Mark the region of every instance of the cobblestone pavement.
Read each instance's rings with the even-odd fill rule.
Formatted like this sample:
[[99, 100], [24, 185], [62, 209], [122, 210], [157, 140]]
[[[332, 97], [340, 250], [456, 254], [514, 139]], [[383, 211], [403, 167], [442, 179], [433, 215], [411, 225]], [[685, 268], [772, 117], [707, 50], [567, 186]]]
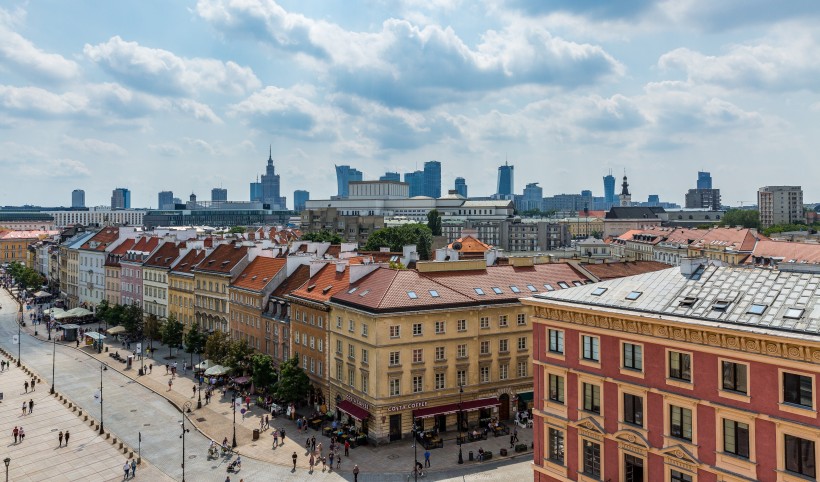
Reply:
[[[206, 460], [207, 439], [232, 438], [233, 416], [229, 396], [219, 394], [199, 409], [192, 389], [195, 384], [191, 373], [181, 373], [182, 360], [190, 361], [189, 354], [180, 353], [177, 359], [179, 375], [173, 379], [170, 392], [164, 365], [169, 349], [155, 343], [153, 357], [143, 360], [144, 365], [153, 364], [153, 372], [138, 377], [139, 361], [129, 370], [108, 355], [115, 350], [124, 355], [128, 352], [117, 343], [109, 345], [109, 353], [96, 354], [91, 349], [57, 343], [56, 348], [58, 392], [65, 391], [92, 416], [99, 417], [98, 405], [93, 403], [92, 394], [99, 385], [100, 360], [111, 368], [105, 372], [105, 426], [132, 447], [137, 447], [137, 432], [142, 434], [142, 456], [175, 480], [181, 480], [180, 410], [185, 402], [192, 402], [192, 411], [187, 418], [195, 428], [187, 435], [186, 474], [197, 474], [192, 480], [224, 480], [228, 459]], [[351, 480], [354, 463], [360, 466], [359, 481], [406, 480], [412, 466], [414, 448], [411, 439], [375, 447], [367, 445], [350, 450], [350, 457], [343, 457], [341, 470], [308, 472], [308, 459], [304, 446], [306, 437], [315, 436], [323, 445], [325, 454], [330, 440], [313, 430], [298, 435], [295, 423], [282, 417], [272, 420], [271, 425], [285, 429], [287, 436], [284, 447], [273, 449], [270, 430], [264, 430], [257, 441], [252, 440], [253, 428], [259, 428], [260, 416], [266, 413], [252, 404], [245, 418], [237, 411], [236, 420], [237, 452], [243, 456], [243, 469], [231, 480], [303, 480], [307, 477], [323, 480]], [[498, 457], [500, 448], [509, 448], [509, 437], [491, 437], [487, 440], [463, 445], [464, 465], [457, 465], [458, 449], [453, 433], [449, 439], [445, 433], [445, 447], [431, 450], [432, 465], [424, 480], [532, 480], [531, 452], [505, 457]], [[44, 341], [47, 335], [41, 324], [36, 340], [31, 326], [24, 327], [30, 336], [23, 336], [23, 362], [39, 372], [41, 377], [50, 380], [52, 344]], [[8, 309], [14, 303], [3, 290], [0, 295], [3, 307], [0, 311], [0, 346], [16, 354], [16, 347], [10, 344], [11, 333], [16, 333], [16, 313]], [[496, 455], [493, 460], [485, 462], [469, 461], [469, 451], [477, 452], [480, 446]], [[532, 430], [518, 428], [520, 442], [529, 445], [532, 440]], [[297, 470], [293, 473], [291, 455], [296, 450], [298, 457]], [[419, 446], [418, 458], [422, 459], [423, 449]]]

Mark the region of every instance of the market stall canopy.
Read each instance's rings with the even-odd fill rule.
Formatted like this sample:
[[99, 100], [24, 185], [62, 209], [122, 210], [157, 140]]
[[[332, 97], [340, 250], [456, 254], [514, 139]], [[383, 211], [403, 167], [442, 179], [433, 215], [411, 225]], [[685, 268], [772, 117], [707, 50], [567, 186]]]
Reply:
[[86, 309], [79, 307], [77, 307], [66, 312], [66, 313], [70, 313], [73, 317], [80, 317], [92, 315], [92, 312]]
[[107, 334], [112, 335], [114, 335], [122, 333], [126, 331], [126, 330], [123, 326], [119, 325], [118, 325], [107, 330]]
[[33, 295], [37, 298], [43, 298], [52, 296], [51, 293], [50, 293], [43, 291], [39, 291]]
[[223, 375], [229, 372], [230, 368], [219, 365], [215, 365], [205, 370], [205, 375], [210, 375], [218, 376]]
[[66, 313], [64, 312], [66, 311], [61, 308], [51, 308], [44, 310], [44, 315], [55, 316], [61, 313]]
[[203, 371], [208, 369], [215, 365], [211, 360], [205, 360], [199, 363], [200, 364], [195, 365], [195, 369], [199, 370], [203, 370]]
[[96, 341], [105, 340], [106, 336], [96, 332], [87, 332], [83, 335]]

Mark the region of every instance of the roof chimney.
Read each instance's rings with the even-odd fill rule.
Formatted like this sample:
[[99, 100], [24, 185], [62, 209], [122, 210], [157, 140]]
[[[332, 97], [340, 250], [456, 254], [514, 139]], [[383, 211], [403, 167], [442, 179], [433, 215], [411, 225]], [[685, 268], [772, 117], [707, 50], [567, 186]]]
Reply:
[[336, 263], [336, 272], [338, 273], [342, 273], [345, 271], [346, 263]]

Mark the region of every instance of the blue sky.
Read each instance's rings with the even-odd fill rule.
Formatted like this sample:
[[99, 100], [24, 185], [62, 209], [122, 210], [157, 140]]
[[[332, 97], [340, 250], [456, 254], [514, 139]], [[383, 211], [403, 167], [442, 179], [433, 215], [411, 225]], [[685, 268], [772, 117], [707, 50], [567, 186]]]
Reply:
[[0, 204], [69, 204], [71, 189], [84, 188], [89, 205], [107, 204], [114, 186], [130, 187], [133, 206], [156, 206], [158, 190], [171, 190], [181, 198], [192, 192], [208, 199], [211, 187], [227, 187], [230, 199], [247, 199], [249, 182], [264, 169], [269, 143], [290, 205], [294, 189], [308, 189], [315, 200], [335, 194], [334, 164], [351, 164], [373, 179], [387, 171], [408, 172], [432, 159], [442, 161], [443, 189], [452, 188], [454, 177], [465, 176], [472, 196], [494, 192], [497, 166], [507, 160], [516, 167], [516, 189], [519, 193], [527, 182], [539, 182], [546, 195], [590, 190], [601, 196], [603, 174], [628, 172], [634, 200], [645, 200], [650, 193], [682, 204], [685, 191], [694, 187], [697, 170], [710, 170], [726, 204], [754, 203], [757, 187], [768, 184], [802, 184], [807, 201], [820, 201], [819, 123], [820, 109], [820, 3], [810, 0], [779, 2], [752, 0], [595, 1], [589, 0], [344, 0], [303, 1], [241, 0], [74, 2], [44, 0], [36, 2], [3, 2], [0, 13]]

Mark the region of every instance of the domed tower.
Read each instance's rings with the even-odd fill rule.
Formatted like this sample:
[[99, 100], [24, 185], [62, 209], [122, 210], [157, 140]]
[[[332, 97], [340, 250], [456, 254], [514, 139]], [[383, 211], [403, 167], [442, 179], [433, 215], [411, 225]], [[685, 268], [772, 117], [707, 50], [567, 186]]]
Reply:
[[622, 185], [622, 190], [619, 196], [619, 205], [622, 207], [626, 207], [631, 206], [631, 196], [629, 192], [627, 178], [624, 174]]

